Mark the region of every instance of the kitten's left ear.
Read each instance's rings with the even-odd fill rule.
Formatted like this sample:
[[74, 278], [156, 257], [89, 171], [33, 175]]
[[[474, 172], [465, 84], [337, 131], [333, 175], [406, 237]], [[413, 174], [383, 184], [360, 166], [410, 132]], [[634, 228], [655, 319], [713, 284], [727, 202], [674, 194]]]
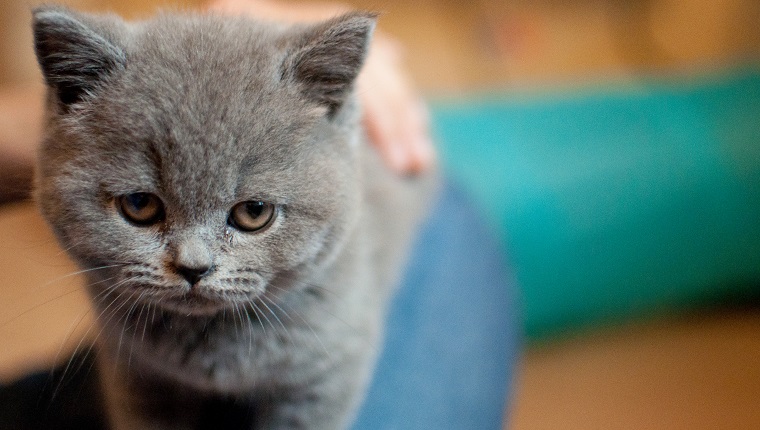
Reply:
[[332, 116], [342, 105], [364, 62], [372, 33], [376, 24], [377, 14], [354, 12], [330, 20], [309, 29], [297, 42], [294, 50], [285, 61], [283, 75], [303, 85], [305, 95], [311, 100], [328, 108], [328, 115]]

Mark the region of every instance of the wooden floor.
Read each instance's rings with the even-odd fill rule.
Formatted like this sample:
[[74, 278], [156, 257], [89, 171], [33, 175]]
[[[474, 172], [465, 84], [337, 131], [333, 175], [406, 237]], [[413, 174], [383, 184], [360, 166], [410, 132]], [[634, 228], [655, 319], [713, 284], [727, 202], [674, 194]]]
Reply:
[[51, 364], [60, 350], [61, 358], [79, 341], [90, 326], [90, 317], [86, 300], [81, 288], [81, 278], [71, 274], [78, 271], [57, 245], [47, 226], [30, 203], [11, 207], [0, 207], [0, 346], [0, 379], [5, 381], [27, 371]]
[[673, 430], [760, 429], [760, 312], [756, 309], [712, 312], [633, 325], [579, 336], [544, 345], [533, 345], [528, 347], [518, 379], [511, 428], [522, 430], [560, 429], [569, 430], [608, 429], [631, 430], [652, 429]]

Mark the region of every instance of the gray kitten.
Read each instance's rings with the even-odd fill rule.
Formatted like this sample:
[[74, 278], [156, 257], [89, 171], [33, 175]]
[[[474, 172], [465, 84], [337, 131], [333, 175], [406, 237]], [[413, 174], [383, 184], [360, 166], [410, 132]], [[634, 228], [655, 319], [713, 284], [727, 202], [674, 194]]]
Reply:
[[384, 312], [398, 280], [408, 246], [436, 190], [436, 174], [401, 179], [388, 172], [365, 140], [352, 87], [363, 62], [376, 16], [354, 12], [317, 25], [285, 26], [244, 19], [194, 15], [165, 15], [141, 23], [127, 23], [114, 16], [92, 16], [52, 6], [34, 10], [35, 49], [49, 90], [46, 130], [39, 157], [36, 199], [61, 244], [85, 271], [97, 326], [98, 364], [114, 429], [201, 428], [208, 406], [224, 402], [244, 411], [244, 427], [274, 429], [340, 429], [349, 425], [366, 389], [381, 342]]

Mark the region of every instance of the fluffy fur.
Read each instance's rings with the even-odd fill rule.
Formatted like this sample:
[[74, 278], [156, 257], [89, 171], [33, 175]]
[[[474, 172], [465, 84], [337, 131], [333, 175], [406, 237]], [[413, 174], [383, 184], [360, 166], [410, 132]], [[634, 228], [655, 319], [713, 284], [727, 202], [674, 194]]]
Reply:
[[[434, 193], [435, 174], [405, 180], [389, 173], [365, 142], [352, 86], [364, 59], [375, 16], [356, 12], [313, 26], [283, 26], [244, 19], [194, 15], [163, 15], [147, 22], [125, 23], [116, 17], [87, 15], [49, 6], [34, 11], [35, 48], [49, 90], [47, 126], [38, 162], [37, 201], [61, 244], [85, 271], [96, 318], [98, 361], [112, 425], [116, 429], [199, 428], [204, 405], [224, 399], [243, 409], [245, 427], [273, 429], [337, 429], [347, 427], [363, 396], [381, 340], [384, 312], [403, 265], [405, 251]], [[151, 226], [131, 224], [118, 209], [119, 197], [137, 192], [158, 195], [166, 215]], [[242, 232], [228, 222], [233, 206], [248, 200], [276, 204], [276, 217], [267, 228], [254, 232]], [[209, 273], [192, 286], [178, 268], [195, 264], [209, 265]]]

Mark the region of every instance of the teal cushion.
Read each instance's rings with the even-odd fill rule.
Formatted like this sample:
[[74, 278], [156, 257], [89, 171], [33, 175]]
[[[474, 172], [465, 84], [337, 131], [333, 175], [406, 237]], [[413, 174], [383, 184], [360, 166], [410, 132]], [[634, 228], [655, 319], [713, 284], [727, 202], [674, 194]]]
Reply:
[[535, 338], [571, 329], [698, 304], [725, 294], [754, 294], [760, 282], [760, 70], [747, 69], [693, 78], [653, 80], [622, 88], [603, 86], [573, 92], [506, 93], [495, 96], [434, 103], [433, 111], [443, 162], [449, 172], [472, 192], [506, 245], [521, 284], [527, 334]]

